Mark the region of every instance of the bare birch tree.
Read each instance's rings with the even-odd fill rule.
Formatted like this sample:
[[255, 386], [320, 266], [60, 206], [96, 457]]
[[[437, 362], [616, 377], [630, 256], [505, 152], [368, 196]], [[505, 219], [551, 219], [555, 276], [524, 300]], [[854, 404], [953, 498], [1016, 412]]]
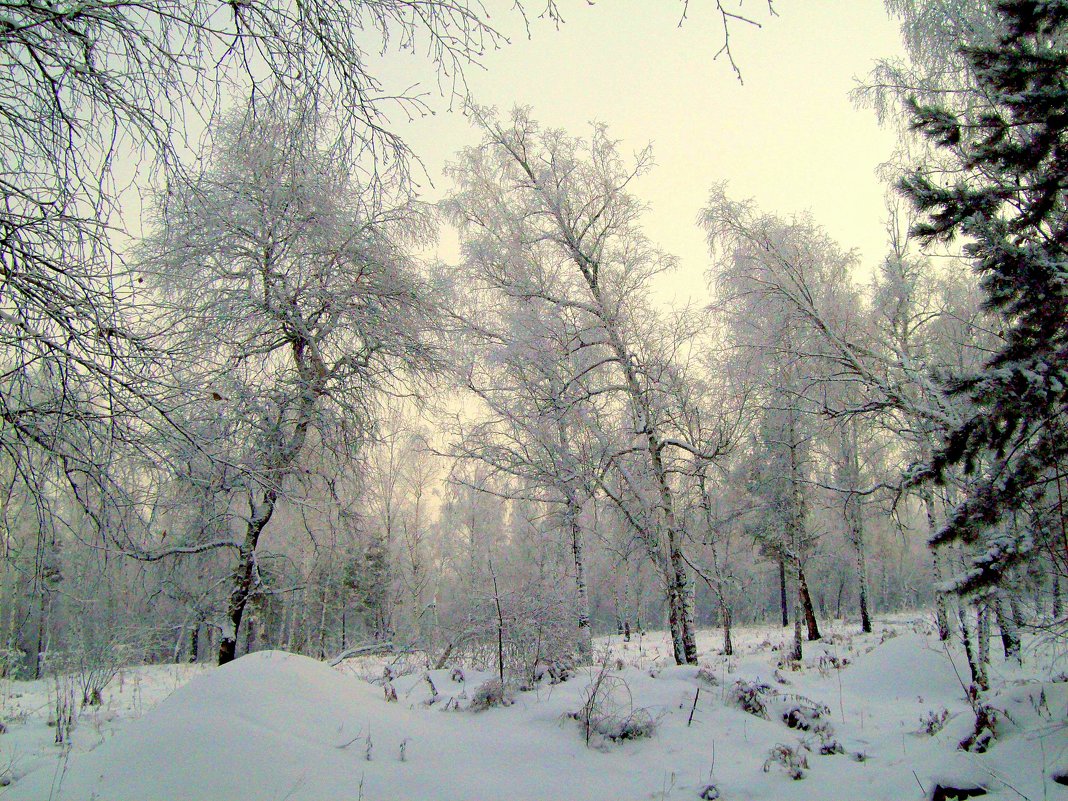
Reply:
[[[673, 261], [649, 242], [638, 228], [641, 206], [627, 190], [632, 180], [648, 167], [649, 153], [640, 155], [635, 165], [627, 168], [603, 128], [596, 128], [588, 141], [573, 139], [558, 131], [540, 129], [525, 110], [516, 110], [506, 122], [483, 110], [473, 111], [485, 138], [480, 146], [466, 151], [452, 172], [459, 188], [448, 207], [467, 238], [468, 259], [481, 261], [499, 292], [582, 316], [586, 338], [579, 345], [603, 356], [591, 366], [611, 376], [599, 391], [617, 397], [624, 414], [622, 449], [636, 455], [640, 476], [631, 475], [623, 459], [613, 460], [614, 468], [625, 470], [632, 495], [647, 509], [642, 526], [649, 541], [660, 544], [676, 660], [681, 664], [696, 661], [692, 580], [683, 556], [684, 527], [667, 461], [681, 442], [666, 433], [656, 369], [642, 360], [643, 329], [655, 316], [644, 300], [653, 277], [673, 266]], [[545, 270], [530, 270], [532, 252]]]

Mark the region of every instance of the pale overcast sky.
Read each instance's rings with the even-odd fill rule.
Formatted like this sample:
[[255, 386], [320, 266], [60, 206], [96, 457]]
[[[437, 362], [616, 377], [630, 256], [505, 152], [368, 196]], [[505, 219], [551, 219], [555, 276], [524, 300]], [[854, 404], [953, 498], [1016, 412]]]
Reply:
[[[743, 7], [764, 23], [758, 30], [737, 22], [732, 28], [732, 49], [745, 81], [741, 85], [723, 57], [712, 59], [722, 42], [721, 24], [712, 4], [691, 0], [688, 19], [679, 27], [682, 3], [668, 0], [559, 0], [566, 21], [558, 30], [545, 21], [534, 21], [530, 40], [508, 18], [500, 20], [514, 42], [484, 58], [484, 69], [468, 70], [468, 85], [477, 102], [506, 110], [515, 104], [530, 105], [540, 123], [584, 135], [591, 120], [604, 122], [626, 150], [635, 151], [652, 142], [657, 167], [635, 187], [650, 207], [646, 232], [662, 247], [680, 257], [680, 271], [662, 291], [667, 296], [704, 298], [705, 245], [695, 221], [711, 183], [726, 179], [736, 197], [753, 197], [764, 209], [785, 214], [807, 210], [845, 247], [860, 249], [867, 270], [883, 256], [884, 190], [874, 171], [892, 153], [893, 134], [878, 127], [872, 111], [853, 107], [848, 94], [877, 58], [901, 52], [896, 26], [887, 16], [881, 0], [775, 0], [776, 17], [768, 18], [766, 3], [749, 0]], [[432, 200], [448, 187], [440, 170], [456, 151], [478, 139], [464, 119], [442, 109], [438, 114], [408, 124], [393, 118], [438, 185], [427, 193]], [[427, 78], [426, 61], [399, 55], [387, 60], [392, 85]], [[447, 238], [440, 247], [442, 257], [454, 256]]]

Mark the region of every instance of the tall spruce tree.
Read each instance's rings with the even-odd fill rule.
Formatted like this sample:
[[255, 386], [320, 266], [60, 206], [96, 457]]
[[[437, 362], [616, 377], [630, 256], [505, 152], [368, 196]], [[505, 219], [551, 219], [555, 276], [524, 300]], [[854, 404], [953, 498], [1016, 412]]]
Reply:
[[951, 171], [920, 168], [905, 177], [899, 186], [925, 216], [914, 232], [928, 242], [959, 239], [981, 282], [988, 308], [1001, 320], [1003, 346], [974, 374], [954, 377], [948, 392], [968, 398], [971, 410], [962, 423], [947, 435], [938, 453], [912, 476], [917, 481], [942, 480], [948, 467], [958, 466], [973, 476], [968, 493], [932, 541], [934, 545], [957, 541], [971, 546], [972, 562], [953, 587], [964, 594], [1002, 583], [1011, 568], [1041, 552], [1023, 529], [1004, 524], [1011, 513], [1040, 499], [1058, 479], [1068, 447], [1068, 218], [1065, 211], [1068, 173], [1068, 0], [1009, 0], [998, 7], [1002, 33], [997, 45], [964, 49], [977, 90], [956, 108], [913, 105], [914, 126], [949, 158]]

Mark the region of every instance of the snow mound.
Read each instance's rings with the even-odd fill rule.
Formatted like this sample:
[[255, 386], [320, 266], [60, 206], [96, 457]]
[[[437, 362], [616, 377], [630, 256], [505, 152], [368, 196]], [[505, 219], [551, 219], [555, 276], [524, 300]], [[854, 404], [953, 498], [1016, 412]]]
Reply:
[[[622, 711], [641, 708], [657, 724], [655, 737], [587, 748], [581, 727], [569, 716], [585, 704], [600, 669], [583, 667], [570, 681], [517, 694], [515, 705], [479, 713], [460, 711], [487, 675], [471, 669], [455, 680], [451, 671], [411, 672], [394, 678], [397, 702], [386, 702], [382, 689], [307, 658], [278, 652], [259, 652], [202, 675], [161, 702], [151, 713], [106, 735], [87, 714], [74, 733], [75, 753], [67, 762], [50, 745], [27, 774], [0, 795], [4, 801], [223, 801], [315, 801], [362, 798], [366, 801], [586, 801], [696, 798], [711, 782], [726, 798], [753, 801], [892, 801], [931, 795], [937, 783], [991, 787], [991, 797], [1053, 798], [1058, 788], [1053, 777], [1066, 769], [1064, 711], [1068, 706], [1068, 683], [1036, 680], [1025, 648], [1025, 667], [995, 666], [1018, 679], [1000, 681], [986, 697], [998, 717], [998, 739], [986, 754], [962, 753], [956, 745], [973, 727], [974, 717], [953, 670], [965, 666], [960, 650], [907, 630], [896, 636], [852, 638], [862, 654], [842, 671], [788, 671], [789, 685], [773, 685], [769, 719], [756, 718], [728, 704], [727, 694], [734, 679], [764, 677], [779, 654], [766, 647], [723, 665], [719, 686], [700, 684], [694, 667], [656, 667], [639, 651], [642, 666], [610, 672], [620, 691], [610, 701]], [[781, 716], [793, 706], [818, 706], [846, 753], [820, 754], [814, 730], [789, 729]], [[762, 770], [770, 753], [785, 746], [800, 749], [809, 761], [806, 780], [794, 782], [777, 770]], [[945, 727], [931, 734], [922, 730], [924, 717], [944, 717]], [[145, 668], [148, 673], [171, 676], [172, 668]], [[754, 631], [751, 639], [762, 643], [766, 633]], [[37, 721], [43, 736], [50, 734], [43, 719]]]
[[[383, 704], [378, 690], [345, 677], [311, 658], [275, 651], [250, 654], [188, 683], [147, 714], [89, 753], [72, 760], [65, 775], [57, 776], [51, 771], [37, 771], [18, 782], [7, 797], [12, 800], [58, 797], [68, 801], [103, 797], [112, 801], [149, 801], [156, 799], [263, 798], [302, 797], [300, 792], [314, 769], [314, 785], [333, 784], [347, 792], [353, 788], [353, 764], [366, 757], [363, 740], [339, 747], [359, 735], [373, 704], [379, 710]], [[54, 793], [55, 785], [61, 781], [60, 793]], [[379, 727], [374, 736], [386, 734]]]
[[848, 693], [855, 693], [872, 701], [915, 700], [920, 697], [940, 701], [964, 697], [964, 691], [949, 658], [936, 639], [910, 632], [891, 638], [876, 646], [874, 650], [857, 658], [853, 665], [841, 672], [843, 690]]

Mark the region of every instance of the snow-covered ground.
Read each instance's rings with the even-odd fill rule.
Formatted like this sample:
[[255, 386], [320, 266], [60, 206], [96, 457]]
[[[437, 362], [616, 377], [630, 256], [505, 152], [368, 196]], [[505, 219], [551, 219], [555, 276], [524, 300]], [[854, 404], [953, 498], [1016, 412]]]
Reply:
[[[738, 629], [734, 658], [718, 655], [719, 633], [704, 631], [699, 641], [702, 668], [673, 666], [667, 637], [657, 632], [624, 643], [617, 636], [600, 641], [607, 670], [584, 668], [566, 682], [516, 693], [514, 705], [475, 713], [466, 708], [489, 672], [415, 669], [392, 680], [398, 701], [387, 701], [384, 687], [364, 679], [382, 676], [382, 659], [351, 660], [335, 669], [310, 659], [278, 652], [259, 652], [223, 667], [163, 666], [126, 669], [105, 691], [103, 706], [81, 711], [69, 752], [53, 744], [51, 682], [5, 682], [0, 693], [0, 714], [9, 731], [0, 737], [0, 771], [15, 779], [0, 795], [6, 801], [125, 801], [334, 799], [448, 801], [691, 799], [718, 797], [725, 799], [929, 799], [938, 783], [986, 787], [990, 798], [1058, 799], [1068, 795], [1051, 777], [1068, 771], [1068, 665], [1054, 648], [1030, 642], [1022, 669], [995, 656], [989, 705], [996, 709], [998, 738], [985, 754], [961, 752], [956, 744], [972, 731], [975, 718], [956, 673], [967, 674], [963, 655], [943, 648], [922, 616], [879, 622], [873, 635], [859, 636], [852, 625], [826, 625], [824, 642], [807, 645], [802, 669], [776, 668], [784, 633], [778, 628]], [[656, 724], [652, 737], [615, 741], [593, 734], [588, 746], [583, 725], [568, 714], [580, 711], [599, 677], [605, 731], [618, 730], [622, 720]], [[768, 686], [755, 694], [769, 718], [746, 713], [733, 702], [737, 680]], [[782, 745], [808, 762], [799, 781], [769, 754], [789, 755]], [[922, 720], [945, 717], [945, 726], [933, 734], [924, 733]], [[795, 709], [809, 730], [788, 727], [782, 718]]]

